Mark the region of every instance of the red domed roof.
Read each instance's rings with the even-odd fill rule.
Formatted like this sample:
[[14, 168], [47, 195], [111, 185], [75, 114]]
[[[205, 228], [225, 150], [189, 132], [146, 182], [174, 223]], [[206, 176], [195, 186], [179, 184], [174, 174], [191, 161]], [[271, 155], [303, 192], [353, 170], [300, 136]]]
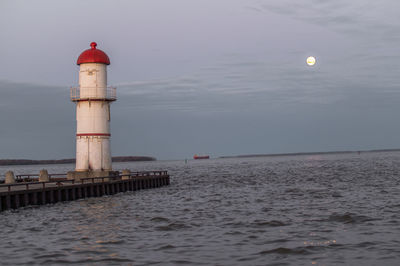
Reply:
[[97, 44], [94, 42], [90, 43], [91, 49], [86, 50], [82, 52], [77, 61], [77, 65], [79, 65], [85, 63], [101, 63], [109, 65], [110, 63], [109, 57], [108, 57], [106, 53], [101, 50], [97, 49], [96, 48]]

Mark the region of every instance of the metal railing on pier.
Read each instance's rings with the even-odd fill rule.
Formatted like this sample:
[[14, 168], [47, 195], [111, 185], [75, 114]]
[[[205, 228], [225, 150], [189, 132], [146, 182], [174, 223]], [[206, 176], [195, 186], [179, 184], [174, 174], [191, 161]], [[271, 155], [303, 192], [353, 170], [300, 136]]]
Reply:
[[[16, 175], [16, 181], [20, 182], [26, 179], [37, 179], [39, 178], [39, 174], [23, 174], [19, 175]], [[67, 177], [67, 174], [50, 174], [48, 175], [50, 179], [54, 178]]]

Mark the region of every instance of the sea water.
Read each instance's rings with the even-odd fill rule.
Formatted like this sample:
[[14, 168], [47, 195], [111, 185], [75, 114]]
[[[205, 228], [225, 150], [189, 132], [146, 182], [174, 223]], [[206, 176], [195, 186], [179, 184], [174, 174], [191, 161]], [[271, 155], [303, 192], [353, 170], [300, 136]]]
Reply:
[[[24, 208], [0, 213], [0, 256], [2, 265], [27, 264], [41, 264], [46, 265], [74, 263], [88, 265], [299, 265], [400, 265], [400, 152], [315, 155], [198, 160], [166, 161], [122, 163], [113, 164], [115, 169], [129, 168], [134, 171], [149, 170], [167, 170], [171, 176], [171, 185], [161, 188], [122, 193], [116, 195]], [[1, 174], [10, 169], [17, 173], [38, 173], [40, 169], [47, 168], [50, 173], [62, 173], [73, 169], [73, 165], [50, 165], [46, 166], [4, 166], [0, 168]]]

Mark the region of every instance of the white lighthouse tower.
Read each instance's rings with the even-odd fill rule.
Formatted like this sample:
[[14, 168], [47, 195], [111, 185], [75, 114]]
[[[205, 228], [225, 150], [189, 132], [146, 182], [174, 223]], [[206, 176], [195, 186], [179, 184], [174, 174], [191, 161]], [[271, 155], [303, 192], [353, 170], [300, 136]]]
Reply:
[[96, 48], [97, 44], [92, 41], [90, 49], [83, 51], [76, 62], [80, 66], [79, 77], [79, 87], [75, 88], [71, 88], [71, 100], [76, 103], [76, 119], [77, 123], [76, 142], [76, 167], [75, 172], [69, 172], [69, 178], [105, 176], [109, 175], [112, 168], [110, 141], [111, 136], [110, 131], [110, 103], [116, 100], [116, 88], [112, 87], [107, 87], [107, 67], [110, 63], [109, 57], [102, 51]]

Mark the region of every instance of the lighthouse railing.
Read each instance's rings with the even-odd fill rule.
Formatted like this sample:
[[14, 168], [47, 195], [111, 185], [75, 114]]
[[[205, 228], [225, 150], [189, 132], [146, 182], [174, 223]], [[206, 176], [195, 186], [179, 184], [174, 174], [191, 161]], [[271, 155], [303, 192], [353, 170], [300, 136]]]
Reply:
[[83, 87], [85, 88], [77, 87], [71, 87], [70, 90], [70, 95], [71, 101], [92, 100], [99, 100], [114, 101], [117, 99], [116, 94], [116, 87], [109, 86], [104, 88], [98, 87]]

